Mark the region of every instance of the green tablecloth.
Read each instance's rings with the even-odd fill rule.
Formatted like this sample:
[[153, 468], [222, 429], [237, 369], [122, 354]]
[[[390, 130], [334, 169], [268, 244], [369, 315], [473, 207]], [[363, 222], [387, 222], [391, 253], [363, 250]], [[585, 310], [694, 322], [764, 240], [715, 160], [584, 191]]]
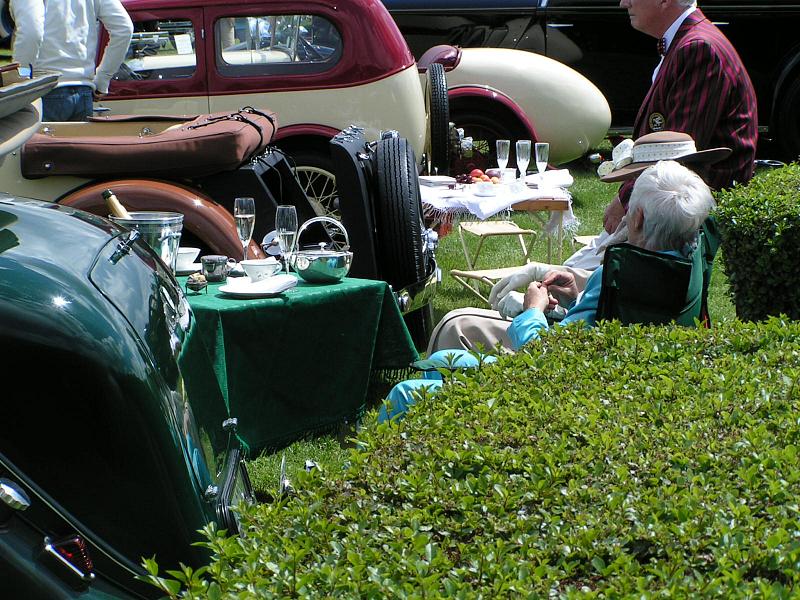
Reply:
[[[194, 322], [182, 349], [180, 362], [185, 384], [196, 418], [213, 435], [212, 443], [218, 447], [224, 443], [221, 422], [229, 416], [238, 417], [240, 438], [250, 447], [251, 456], [265, 449], [274, 449], [296, 440], [307, 433], [337, 426], [347, 420], [351, 422], [363, 413], [371, 383], [378, 379], [389, 381], [400, 379], [409, 365], [418, 356], [395, 301], [386, 282], [346, 278], [338, 284], [316, 285], [300, 281], [297, 286], [273, 298], [241, 299], [227, 297], [218, 291], [219, 284], [209, 284], [208, 293], [186, 294], [194, 315]], [[186, 278], [178, 278], [182, 286]]]

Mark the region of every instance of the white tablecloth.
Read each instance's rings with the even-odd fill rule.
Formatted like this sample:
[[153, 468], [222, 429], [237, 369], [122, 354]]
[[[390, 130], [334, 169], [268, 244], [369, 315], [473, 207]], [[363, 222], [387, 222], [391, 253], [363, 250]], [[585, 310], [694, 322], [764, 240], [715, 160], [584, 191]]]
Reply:
[[568, 230], [576, 229], [578, 224], [571, 207], [571, 195], [567, 189], [558, 186], [536, 187], [525, 186], [519, 183], [511, 185], [495, 184], [496, 195], [488, 196], [475, 195], [476, 184], [466, 185], [461, 189], [449, 189], [443, 185], [421, 185], [421, 198], [426, 214], [435, 216], [444, 221], [449, 221], [459, 217], [471, 215], [479, 219], [484, 220], [511, 208], [514, 204], [528, 200], [556, 198], [569, 200], [569, 208], [565, 211], [554, 211], [545, 228], [550, 234], [556, 230], [560, 218], [563, 227]]

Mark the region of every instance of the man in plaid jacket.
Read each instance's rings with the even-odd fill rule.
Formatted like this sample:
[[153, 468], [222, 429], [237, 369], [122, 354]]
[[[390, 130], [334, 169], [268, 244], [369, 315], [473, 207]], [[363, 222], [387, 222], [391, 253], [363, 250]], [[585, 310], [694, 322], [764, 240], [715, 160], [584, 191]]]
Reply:
[[[662, 58], [654, 72], [652, 85], [641, 106], [634, 125], [634, 139], [655, 131], [668, 130], [688, 133], [695, 141], [698, 149], [725, 147], [733, 149], [731, 156], [700, 173], [713, 190], [731, 187], [735, 182], [746, 183], [753, 176], [757, 137], [757, 103], [754, 88], [738, 54], [721, 31], [708, 20], [693, 0], [620, 0], [620, 6], [627, 9], [632, 27], [657, 39]], [[614, 231], [629, 198], [632, 181], [620, 187], [618, 198], [606, 209], [605, 230]]]

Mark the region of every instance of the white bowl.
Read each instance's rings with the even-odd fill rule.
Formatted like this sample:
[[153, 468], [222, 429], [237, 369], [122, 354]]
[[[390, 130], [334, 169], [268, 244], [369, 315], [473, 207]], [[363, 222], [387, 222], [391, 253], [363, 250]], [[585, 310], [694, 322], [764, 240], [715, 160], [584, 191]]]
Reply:
[[188, 247], [178, 247], [178, 254], [176, 264], [176, 269], [179, 271], [184, 271], [192, 269], [193, 265], [200, 253], [200, 248]]
[[266, 279], [278, 273], [281, 269], [281, 264], [273, 257], [268, 257], [263, 259], [250, 259], [240, 261], [240, 264], [251, 281], [256, 282]]

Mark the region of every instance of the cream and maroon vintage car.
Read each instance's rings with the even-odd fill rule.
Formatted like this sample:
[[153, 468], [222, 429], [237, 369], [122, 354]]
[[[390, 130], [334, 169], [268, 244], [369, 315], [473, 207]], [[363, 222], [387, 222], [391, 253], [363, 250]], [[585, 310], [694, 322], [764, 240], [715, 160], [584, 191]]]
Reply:
[[[500, 48], [460, 49], [449, 46], [434, 48], [416, 62], [391, 16], [379, 0], [346, 0], [335, 4], [319, 0], [300, 3], [287, 0], [259, 0], [231, 3], [220, 0], [126, 0], [125, 5], [133, 19], [135, 31], [128, 57], [101, 106], [113, 114], [207, 113], [249, 106], [278, 113], [281, 125], [275, 139], [300, 168], [301, 177], [314, 179], [331, 172], [328, 142], [335, 133], [353, 124], [364, 129], [366, 139], [377, 140], [381, 131], [394, 130], [409, 141], [420, 162], [443, 173], [459, 163], [457, 153], [451, 153], [450, 120], [476, 141], [478, 153], [493, 147], [496, 137], [539, 139], [551, 143], [551, 161], [557, 164], [577, 158], [605, 137], [611, 117], [605, 97], [590, 81], [566, 65], [531, 53]], [[446, 76], [427, 67], [436, 62], [443, 64]]]

